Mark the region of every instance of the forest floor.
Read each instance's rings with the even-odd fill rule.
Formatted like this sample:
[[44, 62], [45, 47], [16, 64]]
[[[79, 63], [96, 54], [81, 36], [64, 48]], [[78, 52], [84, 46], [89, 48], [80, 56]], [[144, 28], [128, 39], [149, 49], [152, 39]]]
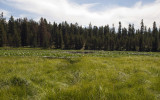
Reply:
[[160, 100], [160, 53], [156, 52], [140, 52], [118, 51], [98, 51], [88, 50], [84, 51], [76, 50], [45, 50], [41, 49], [17, 48], [0, 48], [0, 100], [63, 100]]

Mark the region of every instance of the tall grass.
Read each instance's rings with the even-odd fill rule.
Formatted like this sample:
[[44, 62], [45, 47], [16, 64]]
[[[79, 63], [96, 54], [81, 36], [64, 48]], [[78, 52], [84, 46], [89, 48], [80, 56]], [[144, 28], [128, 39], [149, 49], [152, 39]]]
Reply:
[[[0, 51], [0, 100], [8, 100], [12, 99], [21, 100], [46, 100], [44, 99], [53, 100], [156, 100], [160, 99], [160, 62], [159, 53], [147, 53], [138, 55], [137, 56], [138, 52], [115, 52], [95, 51], [95, 53], [89, 54], [71, 54], [67, 51], [63, 51], [41, 50], [31, 51], [33, 50], [18, 50], [21, 52], [27, 52], [32, 55], [19, 55], [16, 50]], [[7, 54], [3, 55], [4, 51]], [[10, 53], [12, 55], [5, 55]], [[55, 57], [52, 55], [59, 55]], [[42, 54], [42, 56], [38, 55]], [[44, 54], [50, 54], [48, 55]]]

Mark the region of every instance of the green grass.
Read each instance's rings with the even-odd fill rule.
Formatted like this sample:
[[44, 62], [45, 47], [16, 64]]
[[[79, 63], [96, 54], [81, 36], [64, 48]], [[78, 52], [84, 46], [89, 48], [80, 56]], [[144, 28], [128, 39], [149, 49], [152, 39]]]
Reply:
[[[23, 49], [7, 49], [1, 48], [0, 51], [0, 100], [63, 100], [160, 100], [160, 53], [146, 52], [128, 52], [120, 51], [91, 51], [59, 50]], [[87, 54], [80, 52], [93, 52]]]

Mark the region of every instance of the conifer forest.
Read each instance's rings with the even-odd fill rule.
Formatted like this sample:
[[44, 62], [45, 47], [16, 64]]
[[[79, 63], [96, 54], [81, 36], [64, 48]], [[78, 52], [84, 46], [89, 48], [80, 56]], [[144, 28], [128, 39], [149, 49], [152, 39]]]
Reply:
[[112, 26], [107, 25], [107, 21], [105, 26], [92, 26], [91, 22], [88, 27], [84, 27], [77, 24], [79, 23], [72, 24], [71, 22], [70, 24], [65, 21], [61, 23], [52, 22], [48, 22], [46, 18], [41, 18], [38, 22], [31, 19], [24, 18], [20, 18], [16, 19], [12, 16], [6, 22], [6, 18], [3, 15], [3, 13], [1, 13], [0, 18], [0, 46], [3, 47], [7, 46], [12, 47], [34, 47], [51, 48], [55, 49], [72, 50], [95, 50], [116, 51], [155, 51], [160, 51], [160, 29], [156, 26], [156, 22], [153, 22], [153, 27], [148, 27], [144, 25], [143, 18], [140, 22], [140, 27], [137, 29], [135, 29], [134, 24], [129, 24], [128, 27], [122, 27], [122, 25], [120, 21], [119, 24], [118, 29], [115, 29], [114, 23]]

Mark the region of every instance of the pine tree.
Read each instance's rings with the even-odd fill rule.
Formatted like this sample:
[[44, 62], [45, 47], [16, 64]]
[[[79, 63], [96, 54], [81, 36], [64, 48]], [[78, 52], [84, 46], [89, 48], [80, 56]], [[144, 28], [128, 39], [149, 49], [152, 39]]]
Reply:
[[121, 36], [122, 34], [122, 26], [120, 21], [119, 24], [118, 30], [117, 43], [117, 48], [116, 46], [117, 50], [122, 50], [121, 46], [122, 44]]
[[156, 26], [156, 22], [154, 22], [153, 25], [153, 29], [152, 33], [153, 37], [152, 48], [153, 51], [158, 51], [159, 47], [159, 35], [158, 30]]
[[15, 21], [12, 15], [9, 20], [8, 27], [8, 37], [10, 46], [18, 47], [21, 46], [21, 38], [20, 34], [17, 30], [17, 25], [16, 27]]
[[111, 30], [110, 45], [110, 49], [111, 51], [115, 50], [115, 28], [113, 23], [113, 26]]
[[38, 23], [32, 20], [29, 21], [30, 27], [29, 26], [30, 33], [29, 37], [30, 36], [29, 38], [31, 48], [32, 47], [37, 47], [38, 45], [37, 41], [38, 35]]
[[139, 39], [139, 51], [143, 51], [144, 49], [144, 42], [143, 37], [144, 31], [144, 27], [143, 18], [141, 22], [141, 27]]
[[4, 27], [6, 23], [5, 19], [3, 17], [3, 12], [0, 16], [0, 46], [6, 46], [7, 44], [7, 39], [5, 27]]
[[27, 18], [24, 18], [22, 22], [21, 35], [22, 46], [27, 46], [31, 43], [28, 42], [30, 42], [29, 35], [29, 31], [28, 22]]
[[47, 48], [51, 45], [49, 45], [50, 38], [50, 34], [47, 29], [47, 23], [46, 19], [41, 18], [40, 21], [40, 26], [39, 30], [40, 36], [40, 46], [46, 48]]
[[127, 30], [128, 29], [124, 28], [122, 30], [122, 44], [121, 48], [122, 50], [126, 50], [127, 46], [126, 48], [127, 42]]

